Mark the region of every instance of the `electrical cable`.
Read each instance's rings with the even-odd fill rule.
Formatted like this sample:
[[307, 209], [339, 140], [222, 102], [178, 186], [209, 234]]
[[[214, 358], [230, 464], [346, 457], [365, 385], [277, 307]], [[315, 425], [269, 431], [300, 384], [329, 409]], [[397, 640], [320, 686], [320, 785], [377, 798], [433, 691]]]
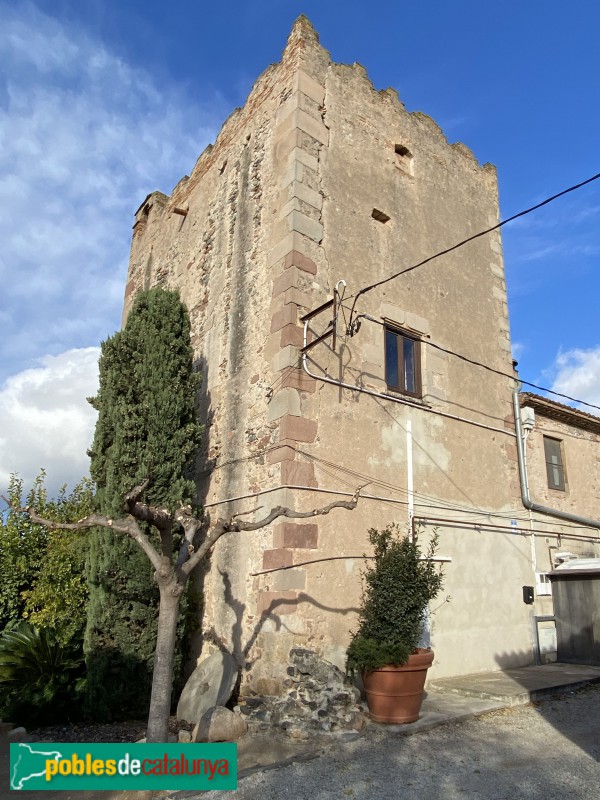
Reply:
[[[417, 263], [363, 288], [346, 299], [354, 299], [350, 312], [350, 320], [347, 327], [347, 333], [351, 333], [354, 323], [353, 319], [357, 301], [360, 296], [402, 275], [412, 271], [475, 240], [500, 228], [508, 223], [528, 214], [567, 194], [580, 188], [600, 178], [600, 172], [593, 176], [554, 195], [533, 206], [522, 211], [464, 240]], [[430, 342], [425, 343], [441, 351], [494, 373], [514, 380], [515, 376], [501, 371]], [[532, 382], [520, 379], [523, 384], [568, 400], [600, 410], [599, 406], [541, 386]], [[269, 388], [271, 395], [295, 367], [289, 366], [278, 375]], [[217, 469], [227, 465], [255, 458], [278, 446], [274, 445], [258, 453], [248, 457], [230, 461], [215, 467]], [[450, 510], [459, 510], [471, 513], [481, 513], [500, 517], [504, 515], [483, 511], [478, 511], [448, 504], [444, 506]], [[402, 489], [373, 478], [370, 482], [404, 493]], [[304, 453], [309, 458], [329, 464], [350, 474], [352, 471], [317, 458]], [[384, 324], [366, 315], [359, 315], [378, 324]], [[345, 322], [345, 306], [340, 302]], [[426, 500], [427, 495], [415, 495]], [[348, 483], [338, 476], [337, 480]], [[360, 473], [354, 473], [357, 477]], [[366, 478], [370, 476], [360, 476]]]
[[[504, 512], [497, 512], [469, 507], [443, 500], [435, 496], [420, 492], [413, 492], [414, 497], [417, 502], [431, 508], [502, 519], [514, 519], [518, 521], [527, 522], [530, 518], [521, 512], [512, 511]], [[314, 462], [350, 476], [365, 483], [365, 485], [372, 484], [403, 496], [408, 494], [407, 489], [349, 468], [294, 447], [296, 453]], [[256, 459], [273, 450], [280, 448], [282, 444], [276, 443], [252, 455], [230, 460], [214, 466], [213, 472], [223, 467]], [[348, 486], [355, 488], [356, 481], [348, 481], [321, 466], [318, 467], [335, 479]], [[585, 529], [585, 526], [564, 522], [560, 522], [562, 527]], [[548, 521], [541, 519], [537, 523], [547, 525], [555, 525], [555, 521]]]
[[295, 365], [290, 365], [278, 373], [272, 384], [268, 388], [269, 396], [272, 396], [274, 392], [278, 389], [292, 371], [300, 367]]
[[359, 297], [374, 289], [379, 287], [400, 276], [408, 273], [430, 262], [459, 248], [476, 239], [499, 229], [508, 223], [528, 214], [567, 194], [576, 190], [600, 178], [600, 172], [591, 177], [556, 194], [531, 207], [519, 212], [489, 228], [479, 232], [417, 263], [365, 287], [347, 298], [349, 300], [354, 298], [350, 314], [349, 330], [352, 328], [356, 303]]
[[[330, 467], [353, 477], [355, 481], [346, 481], [338, 476], [332, 475], [332, 477], [349, 486], [354, 487], [357, 479], [367, 481], [371, 484], [379, 486], [389, 491], [398, 493], [402, 496], [408, 496], [408, 490], [391, 483], [358, 472], [313, 455], [296, 448], [295, 451], [318, 464], [325, 464]], [[529, 520], [527, 516], [518, 517], [515, 513], [496, 513], [481, 509], [475, 509], [445, 501], [431, 495], [419, 492], [413, 492], [413, 496], [418, 504], [426, 504], [431, 508], [435, 508], [487, 516], [496, 516], [503, 519], [519, 519], [525, 522]], [[441, 505], [434, 505], [431, 501], [445, 504]], [[327, 472], [322, 465], [318, 467]]]
[[[519, 381], [521, 383], [541, 391], [549, 393], [576, 403], [600, 410], [600, 405], [572, 397], [563, 393], [542, 386], [526, 380], [513, 374], [507, 373], [475, 360], [468, 357], [445, 348], [429, 340], [421, 339], [421, 344], [432, 347], [443, 352], [473, 365], [478, 366], [500, 376]], [[358, 315], [356, 319], [363, 318], [380, 326], [386, 327], [385, 323], [370, 316], [366, 315]]]
[[[600, 410], [600, 405], [572, 397], [563, 393], [547, 388], [526, 380], [518, 376], [519, 383], [529, 386], [538, 390], [549, 393], [576, 403]], [[479, 366], [489, 371], [504, 377], [515, 379], [515, 376], [495, 369], [485, 364], [478, 362], [467, 357], [444, 348], [426, 340], [425, 344], [433, 347], [441, 351], [456, 357], [464, 361], [474, 365]]]

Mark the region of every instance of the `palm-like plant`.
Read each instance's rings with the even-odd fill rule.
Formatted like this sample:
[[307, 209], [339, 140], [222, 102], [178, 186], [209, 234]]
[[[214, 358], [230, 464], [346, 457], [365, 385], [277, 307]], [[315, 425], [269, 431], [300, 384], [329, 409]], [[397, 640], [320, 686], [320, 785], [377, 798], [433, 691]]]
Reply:
[[57, 642], [49, 630], [36, 628], [23, 622], [17, 629], [4, 631], [0, 636], [0, 685], [5, 691], [5, 712], [24, 722], [40, 721], [51, 715], [54, 719], [72, 716], [76, 706], [76, 695], [83, 667], [83, 653], [78, 654], [73, 648], [65, 647]]

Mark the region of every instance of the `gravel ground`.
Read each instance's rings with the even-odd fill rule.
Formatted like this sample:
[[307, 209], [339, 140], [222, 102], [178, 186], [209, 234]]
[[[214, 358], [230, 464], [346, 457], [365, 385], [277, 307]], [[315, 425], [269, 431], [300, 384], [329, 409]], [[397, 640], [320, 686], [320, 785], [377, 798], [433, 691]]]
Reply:
[[[431, 800], [521, 800], [598, 800], [600, 793], [600, 684], [555, 700], [547, 700], [538, 704], [493, 712], [471, 721], [444, 725], [420, 734], [398, 735], [383, 727], [370, 726], [362, 738], [353, 742], [328, 746], [317, 758], [257, 772], [239, 781], [237, 792], [103, 792], [107, 800], [231, 800], [235, 798], [242, 800], [344, 800], [348, 798]], [[54, 740], [76, 740], [132, 741], [139, 735], [141, 722], [123, 726], [82, 728], [77, 731], [61, 728], [53, 729]], [[0, 753], [0, 798], [8, 797], [8, 753]], [[98, 800], [98, 792], [54, 792], [65, 800]], [[46, 800], [48, 792], [26, 792], [20, 796], [34, 800]]]
[[[62, 724], [37, 728], [28, 731], [31, 741], [66, 742], [133, 743], [138, 741], [146, 735], [147, 721], [128, 721], [104, 724], [100, 723], [84, 723]], [[179, 730], [192, 730], [193, 726], [178, 720], [173, 716], [169, 720], [169, 734], [176, 736]]]
[[600, 688], [590, 688], [563, 698], [497, 712], [466, 722], [442, 726], [428, 732], [407, 736], [399, 736], [371, 728], [362, 739], [336, 748], [313, 760], [254, 774], [241, 780], [237, 792], [174, 793], [172, 799], [209, 797], [213, 800], [237, 798], [241, 800], [327, 800], [353, 798], [447, 800], [480, 798], [484, 800], [563, 800], [567, 798], [598, 800], [600, 793]]
[[60, 742], [83, 742], [120, 743], [135, 742], [146, 735], [146, 721], [129, 721], [127, 722], [107, 724], [93, 723], [62, 724], [34, 729], [30, 730], [31, 738], [37, 741]]

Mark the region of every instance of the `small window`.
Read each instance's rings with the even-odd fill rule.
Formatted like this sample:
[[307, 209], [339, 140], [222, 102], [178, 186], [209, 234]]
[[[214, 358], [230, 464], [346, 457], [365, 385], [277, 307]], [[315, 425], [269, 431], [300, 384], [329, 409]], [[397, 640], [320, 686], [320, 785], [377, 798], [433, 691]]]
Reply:
[[565, 479], [564, 466], [562, 454], [562, 443], [560, 440], [544, 436], [544, 446], [548, 487], [557, 490], [565, 491]]
[[410, 174], [412, 173], [412, 154], [406, 146], [396, 143], [394, 149], [396, 156], [396, 165]]
[[421, 397], [420, 350], [420, 341], [399, 330], [385, 327], [385, 360], [386, 382], [389, 388], [416, 397]]
[[371, 214], [372, 218], [384, 224], [390, 220], [390, 216], [384, 212], [378, 209], [374, 208]]
[[540, 572], [536, 572], [536, 594], [539, 596], [552, 596], [552, 591], [551, 582], [549, 577], [547, 573]]

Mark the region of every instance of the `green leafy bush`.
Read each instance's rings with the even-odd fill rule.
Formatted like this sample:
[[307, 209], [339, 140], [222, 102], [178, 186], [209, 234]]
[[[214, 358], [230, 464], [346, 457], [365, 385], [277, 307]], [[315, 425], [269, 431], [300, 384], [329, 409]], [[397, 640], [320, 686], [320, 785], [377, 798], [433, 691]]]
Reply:
[[[86, 619], [87, 587], [84, 570], [87, 533], [83, 531], [49, 530], [32, 522], [27, 514], [8, 508], [0, 522], [0, 630], [15, 628], [24, 618], [40, 627], [51, 629], [57, 641], [65, 646], [82, 639]], [[41, 471], [29, 492], [25, 494], [22, 480], [12, 475], [8, 492], [9, 499], [14, 507], [32, 506], [43, 516], [56, 521], [72, 522], [89, 514], [93, 507], [95, 485], [88, 479], [84, 479], [69, 493], [64, 486], [56, 498], [49, 499], [44, 485], [45, 473]]]
[[437, 533], [432, 537], [424, 558], [416, 536], [412, 541], [400, 531], [399, 526], [393, 524], [380, 531], [372, 528], [369, 532], [369, 539], [374, 548], [373, 562], [365, 569], [363, 595], [360, 613], [360, 623], [347, 652], [347, 669], [349, 673], [370, 671], [389, 664], [400, 665], [405, 664], [418, 645], [428, 604], [440, 592], [443, 582], [441, 571], [432, 561], [438, 542]]
[[[24, 592], [30, 590], [36, 582], [42, 565], [40, 554], [45, 552], [48, 538], [48, 531], [42, 526], [33, 524], [28, 516], [10, 508], [3, 513], [0, 526], [0, 630], [16, 627], [22, 619], [25, 608]], [[44, 477], [43, 472], [35, 481], [31, 490], [25, 497], [24, 492], [23, 481], [15, 475], [11, 476], [7, 497], [14, 506], [32, 505], [45, 507], [47, 500], [46, 492], [43, 485]]]

